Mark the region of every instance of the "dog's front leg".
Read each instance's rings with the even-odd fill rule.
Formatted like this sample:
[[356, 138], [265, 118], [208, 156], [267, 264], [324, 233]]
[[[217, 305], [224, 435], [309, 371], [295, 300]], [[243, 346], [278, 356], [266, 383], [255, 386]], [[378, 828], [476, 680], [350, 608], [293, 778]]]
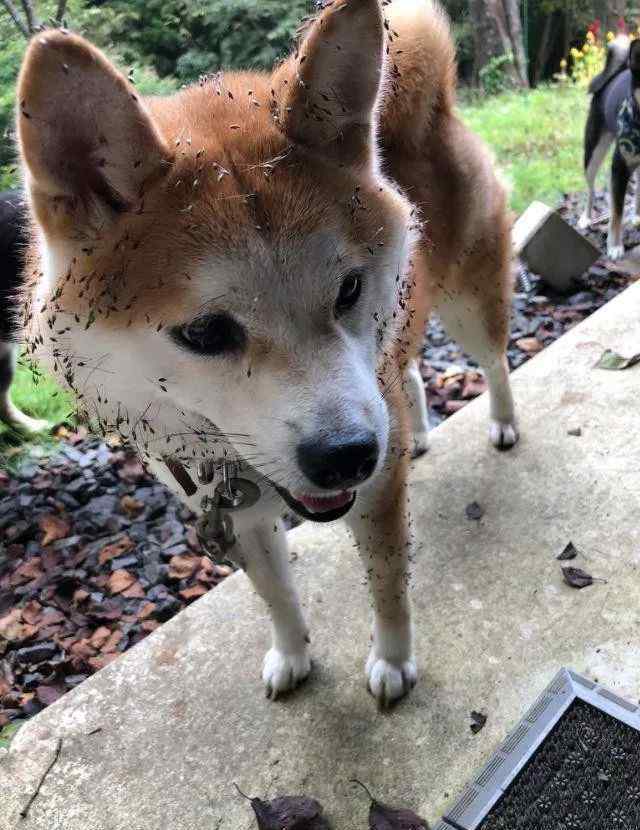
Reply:
[[309, 641], [308, 630], [303, 617], [298, 597], [290, 575], [286, 532], [280, 518], [260, 520], [255, 527], [239, 534], [238, 563], [242, 565], [257, 592], [267, 604], [271, 617], [273, 629], [272, 646], [265, 656], [263, 668], [263, 675], [267, 696], [274, 700], [278, 695], [294, 688], [307, 677], [310, 671]]
[[390, 473], [377, 479], [368, 492], [363, 491], [349, 517], [349, 522], [355, 534], [369, 583], [374, 616], [371, 650], [366, 665], [369, 690], [383, 708], [406, 693], [416, 684], [417, 672], [413, 651], [411, 614], [409, 592], [409, 566], [411, 543], [410, 525], [406, 487], [406, 463], [402, 459]]

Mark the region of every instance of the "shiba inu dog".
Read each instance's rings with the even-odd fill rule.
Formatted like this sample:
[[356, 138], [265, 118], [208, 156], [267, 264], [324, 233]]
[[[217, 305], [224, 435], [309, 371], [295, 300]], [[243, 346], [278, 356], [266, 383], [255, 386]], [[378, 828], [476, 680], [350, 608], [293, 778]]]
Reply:
[[[583, 230], [589, 227], [593, 219], [593, 205], [595, 193], [595, 178], [611, 145], [615, 142], [611, 168], [611, 208], [607, 244], [607, 256], [614, 261], [624, 258], [623, 229], [623, 219], [625, 195], [630, 178], [640, 167], [640, 41], [630, 41], [626, 35], [621, 35], [609, 44], [605, 68], [590, 84], [589, 91], [592, 95], [585, 133], [585, 150], [584, 159], [585, 173], [589, 189], [586, 208], [578, 224]], [[640, 223], [640, 188], [636, 174], [635, 221]]]
[[306, 24], [295, 53], [270, 73], [220, 73], [168, 98], [144, 100], [98, 49], [78, 36], [55, 30], [33, 38], [20, 75], [18, 97], [19, 146], [34, 224], [26, 318], [29, 351], [65, 379], [98, 429], [118, 429], [140, 452], [155, 473], [198, 511], [206, 485], [196, 486], [194, 468], [223, 457], [238, 459], [263, 493], [254, 508], [238, 513], [234, 556], [270, 609], [274, 641], [264, 661], [263, 680], [270, 697], [294, 688], [310, 671], [309, 634], [288, 571], [286, 536], [279, 518], [284, 502], [302, 517], [319, 522], [345, 517], [355, 533], [370, 584], [374, 616], [372, 645], [366, 667], [369, 689], [382, 705], [403, 696], [416, 682], [408, 583], [412, 539], [406, 488], [409, 455], [426, 450], [427, 421], [423, 387], [416, 361], [428, 315], [435, 307], [452, 332], [485, 366], [490, 390], [490, 440], [504, 450], [518, 440], [506, 360], [511, 284], [509, 225], [504, 194], [486, 149], [455, 117], [455, 56], [447, 18], [437, 5], [421, 0], [336, 0]]
[[22, 194], [18, 191], [5, 191], [0, 194], [0, 420], [23, 431], [34, 432], [44, 429], [48, 424], [44, 421], [32, 418], [20, 411], [11, 400], [9, 389], [13, 380], [18, 353], [19, 329], [18, 296], [22, 280], [22, 255], [27, 243], [25, 231], [25, 214], [26, 208]]

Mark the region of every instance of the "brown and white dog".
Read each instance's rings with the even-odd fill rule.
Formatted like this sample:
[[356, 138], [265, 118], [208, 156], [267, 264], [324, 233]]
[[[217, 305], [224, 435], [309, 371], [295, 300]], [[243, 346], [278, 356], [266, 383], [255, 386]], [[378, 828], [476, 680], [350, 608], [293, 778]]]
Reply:
[[[180, 491], [164, 462], [175, 457], [191, 472], [200, 459], [237, 454], [261, 486], [262, 499], [238, 520], [235, 556], [271, 610], [274, 642], [264, 661], [263, 678], [271, 697], [295, 687], [310, 671], [308, 631], [288, 571], [286, 536], [279, 518], [285, 502], [304, 517], [322, 522], [345, 516], [356, 535], [371, 588], [374, 616], [373, 641], [366, 669], [370, 691], [383, 704], [401, 697], [416, 681], [408, 587], [410, 525], [406, 502], [407, 466], [412, 449], [425, 451], [427, 427], [424, 390], [415, 360], [429, 313], [436, 308], [454, 337], [483, 364], [488, 376], [491, 408], [490, 438], [497, 448], [508, 448], [517, 440], [505, 353], [510, 305], [510, 242], [505, 197], [486, 150], [454, 114], [455, 58], [448, 22], [439, 7], [425, 0], [335, 0], [308, 23], [295, 53], [270, 74], [232, 73], [210, 77], [171, 97], [144, 100], [98, 49], [81, 38], [59, 30], [37, 35], [29, 46], [20, 77], [18, 98], [19, 146], [34, 223], [30, 268], [31, 302], [27, 312], [28, 348], [67, 381], [92, 419], [105, 429], [118, 429], [138, 447], [153, 471], [173, 489]], [[198, 510], [202, 489], [184, 500]]]

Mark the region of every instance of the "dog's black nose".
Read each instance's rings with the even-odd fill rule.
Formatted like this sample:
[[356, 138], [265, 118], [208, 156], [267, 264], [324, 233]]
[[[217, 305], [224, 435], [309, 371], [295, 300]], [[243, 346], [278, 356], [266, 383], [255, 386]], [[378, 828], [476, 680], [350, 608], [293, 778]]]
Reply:
[[312, 483], [324, 489], [347, 489], [363, 482], [369, 478], [375, 470], [379, 455], [379, 447], [376, 435], [370, 431], [363, 431], [358, 433], [327, 438], [309, 438], [300, 443], [297, 449], [297, 458], [301, 470]]

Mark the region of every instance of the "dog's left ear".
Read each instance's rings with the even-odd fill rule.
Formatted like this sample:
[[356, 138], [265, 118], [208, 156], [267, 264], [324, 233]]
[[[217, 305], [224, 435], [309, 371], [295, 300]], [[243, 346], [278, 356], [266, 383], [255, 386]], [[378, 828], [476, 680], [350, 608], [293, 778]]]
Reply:
[[308, 146], [351, 163], [370, 159], [374, 141], [375, 109], [380, 87], [383, 67], [384, 32], [379, 0], [338, 0], [326, 8], [311, 24], [296, 53], [276, 71], [273, 78], [274, 116], [285, 133], [293, 142]]
[[640, 74], [640, 40], [636, 39], [630, 43], [629, 62], [629, 67], [634, 74]]

